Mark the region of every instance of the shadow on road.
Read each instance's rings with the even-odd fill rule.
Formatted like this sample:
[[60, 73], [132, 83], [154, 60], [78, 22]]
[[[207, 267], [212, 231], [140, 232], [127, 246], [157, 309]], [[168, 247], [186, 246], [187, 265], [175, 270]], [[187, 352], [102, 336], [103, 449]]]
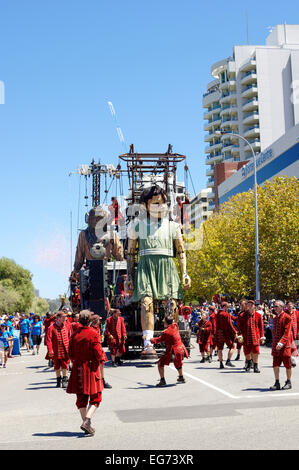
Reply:
[[[156, 387], [156, 385], [145, 384], [141, 384], [145, 386], [135, 387], [129, 387], [125, 388], [128, 390], [132, 390], [149, 389], [160, 389], [161, 387]], [[178, 384], [167, 384], [166, 387], [162, 387], [163, 388], [167, 388], [176, 386]]]
[[242, 391], [253, 391], [266, 392], [270, 392], [272, 391], [268, 388], [245, 388], [247, 389], [242, 389]]
[[45, 433], [35, 433], [31, 435], [34, 437], [75, 437], [79, 438], [86, 437], [90, 437], [83, 432], [79, 433], [80, 432], [74, 432], [62, 431], [64, 432]]

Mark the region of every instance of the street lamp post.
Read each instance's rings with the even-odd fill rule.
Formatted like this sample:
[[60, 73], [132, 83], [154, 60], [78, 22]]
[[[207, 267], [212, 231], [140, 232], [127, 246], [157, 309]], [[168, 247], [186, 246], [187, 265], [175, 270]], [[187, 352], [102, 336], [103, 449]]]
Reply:
[[235, 136], [242, 139], [245, 143], [249, 146], [253, 156], [254, 168], [254, 190], [255, 212], [255, 258], [256, 280], [256, 300], [260, 302], [260, 290], [259, 267], [259, 244], [258, 221], [258, 214], [257, 191], [257, 182], [256, 159], [256, 155], [252, 146], [249, 141], [240, 134], [220, 131], [215, 131], [215, 135]]

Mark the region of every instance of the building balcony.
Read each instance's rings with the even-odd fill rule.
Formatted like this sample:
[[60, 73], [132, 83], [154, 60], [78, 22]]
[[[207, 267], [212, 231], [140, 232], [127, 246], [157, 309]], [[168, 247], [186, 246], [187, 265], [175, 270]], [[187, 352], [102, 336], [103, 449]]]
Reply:
[[243, 136], [246, 138], [250, 137], [255, 138], [260, 135], [260, 130], [259, 125], [255, 125], [255, 126], [250, 127], [247, 129], [245, 129]]
[[205, 147], [205, 153], [210, 153], [214, 151], [218, 151], [217, 150], [222, 148], [222, 143], [220, 142], [216, 142], [218, 143], [214, 143], [209, 145]]
[[[242, 98], [253, 98], [253, 97], [258, 95], [258, 90], [256, 85], [248, 85], [242, 92], [241, 94]], [[221, 101], [220, 102], [221, 104]]]
[[205, 143], [206, 142], [210, 142], [214, 139], [215, 135], [214, 132], [209, 132], [211, 133], [206, 134], [204, 138]]
[[220, 105], [224, 105], [226, 103], [235, 103], [237, 98], [236, 93], [236, 91], [233, 91], [229, 93], [224, 95], [219, 98]]
[[233, 104], [227, 104], [223, 106], [222, 106], [220, 111], [220, 115], [221, 117], [226, 114], [234, 114], [238, 112], [238, 108], [237, 105]]
[[[252, 147], [255, 152], [260, 152], [261, 148], [261, 143], [259, 138], [255, 138], [257, 139], [253, 139], [249, 140], [249, 144], [250, 143]], [[245, 152], [251, 152], [250, 146], [247, 143], [244, 147]]]
[[230, 117], [222, 120], [220, 127], [223, 131], [223, 129], [227, 129], [231, 130], [236, 128], [237, 126], [238, 128], [238, 119], [233, 116]]
[[241, 85], [244, 86], [255, 83], [256, 85], [257, 81], [257, 76], [256, 71], [250, 71], [246, 73], [241, 80]]
[[245, 72], [249, 71], [256, 70], [256, 61], [255, 59], [251, 59], [248, 61], [239, 68], [240, 72]]
[[215, 89], [213, 90], [212, 90], [203, 95], [203, 97], [202, 104], [204, 108], [208, 108], [212, 106], [214, 104], [212, 103], [218, 102], [221, 96], [219, 89]]
[[210, 168], [206, 170], [206, 176], [213, 176], [214, 174], [214, 167], [210, 167]]
[[222, 161], [223, 157], [222, 153], [217, 155], [211, 155], [206, 158], [205, 163], [207, 165], [213, 165], [218, 162]]
[[259, 105], [258, 98], [256, 97], [250, 99], [245, 101], [242, 106], [242, 110], [245, 112], [253, 111], [258, 109], [258, 103]]
[[246, 114], [243, 119], [243, 123], [244, 125], [257, 124], [259, 121], [259, 116], [258, 112], [252, 112], [254, 113]]
[[219, 126], [221, 123], [221, 119], [219, 116], [218, 118], [214, 118], [216, 119], [210, 121], [204, 126], [204, 130], [207, 131], [212, 130], [215, 126]]
[[236, 80], [232, 79], [230, 79], [227, 81], [219, 84], [219, 88], [221, 91], [227, 89], [231, 89], [235, 88], [236, 84]]
[[215, 183], [214, 179], [209, 179], [206, 186], [208, 187], [206, 188], [213, 188], [215, 187]]

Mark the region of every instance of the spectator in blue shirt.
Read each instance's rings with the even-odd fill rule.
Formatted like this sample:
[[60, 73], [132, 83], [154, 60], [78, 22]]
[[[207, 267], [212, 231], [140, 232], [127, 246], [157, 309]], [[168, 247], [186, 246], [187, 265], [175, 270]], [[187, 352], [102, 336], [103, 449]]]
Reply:
[[31, 326], [28, 317], [28, 315], [21, 315], [20, 323], [19, 324], [20, 328], [21, 340], [21, 344], [23, 347], [24, 343], [26, 347], [28, 352], [30, 351], [30, 339]]
[[8, 360], [9, 348], [9, 342], [11, 337], [10, 336], [9, 331], [7, 331], [7, 328], [6, 323], [2, 323], [0, 327], [0, 340], [1, 364], [2, 366], [2, 357], [4, 353], [4, 359], [3, 368], [6, 368], [7, 358]]
[[31, 332], [33, 344], [33, 350], [32, 354], [34, 355], [39, 353], [40, 343], [41, 345], [42, 336], [44, 328], [43, 324], [38, 314], [33, 317], [33, 322], [31, 325]]
[[11, 358], [13, 357], [12, 353], [13, 347], [13, 341], [14, 343], [13, 336], [13, 328], [14, 330], [13, 321], [14, 317], [13, 316], [9, 316], [5, 323], [9, 334], [9, 341], [8, 339], [9, 346], [9, 350], [8, 357]]

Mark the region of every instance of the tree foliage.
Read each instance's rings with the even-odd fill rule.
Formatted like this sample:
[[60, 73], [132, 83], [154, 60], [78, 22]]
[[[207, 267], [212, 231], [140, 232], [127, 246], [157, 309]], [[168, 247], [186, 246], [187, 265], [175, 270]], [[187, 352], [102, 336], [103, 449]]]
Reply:
[[[188, 251], [187, 256], [188, 269], [192, 280], [192, 289], [186, 293], [185, 300], [189, 301], [194, 298], [209, 299], [216, 293], [226, 293], [239, 298], [245, 295], [254, 295], [255, 289], [255, 255], [254, 194], [252, 190], [238, 194], [222, 205], [219, 212], [212, 215], [203, 225], [203, 240], [200, 248]], [[265, 298], [270, 297], [294, 298], [298, 293], [299, 265], [298, 260], [299, 256], [298, 229], [299, 216], [298, 211], [299, 181], [294, 177], [277, 177], [272, 181], [267, 181], [262, 187], [258, 187], [259, 262], [261, 296]]]
[[35, 314], [43, 315], [46, 314], [49, 310], [49, 304], [46, 299], [38, 297], [35, 297], [29, 310]]
[[[30, 308], [34, 297], [34, 287], [32, 283], [32, 275], [30, 272], [19, 265], [13, 260], [4, 257], [0, 259], [0, 285], [1, 283], [0, 299], [4, 299], [0, 303], [0, 313], [6, 313], [14, 311], [25, 312]], [[9, 302], [6, 306], [5, 302]]]

